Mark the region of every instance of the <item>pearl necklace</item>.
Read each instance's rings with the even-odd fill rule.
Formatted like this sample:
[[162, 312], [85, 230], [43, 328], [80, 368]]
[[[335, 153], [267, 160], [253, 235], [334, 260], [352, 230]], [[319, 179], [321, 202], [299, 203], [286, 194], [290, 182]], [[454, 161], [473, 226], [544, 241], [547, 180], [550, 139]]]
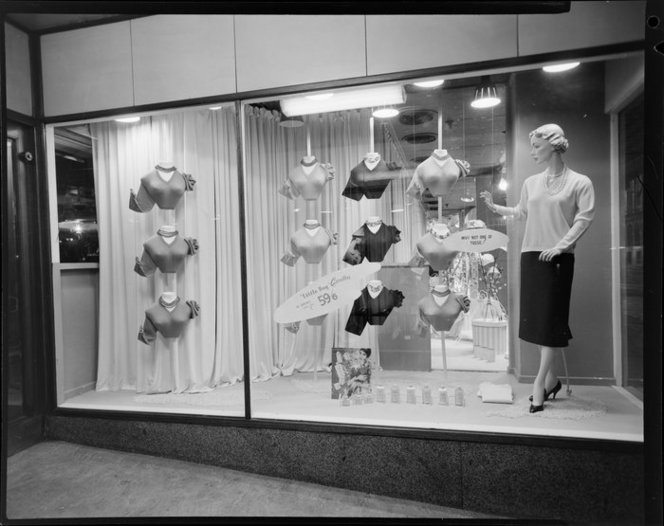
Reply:
[[565, 185], [567, 180], [568, 174], [568, 170], [566, 166], [565, 166], [560, 174], [553, 175], [548, 173], [548, 169], [546, 175], [545, 184], [547, 191], [550, 195], [555, 195], [561, 191]]

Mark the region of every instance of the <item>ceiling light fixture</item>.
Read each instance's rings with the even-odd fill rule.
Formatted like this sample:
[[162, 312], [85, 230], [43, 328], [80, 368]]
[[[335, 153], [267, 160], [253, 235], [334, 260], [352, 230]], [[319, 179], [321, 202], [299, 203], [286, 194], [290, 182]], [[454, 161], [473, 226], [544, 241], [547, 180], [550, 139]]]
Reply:
[[425, 88], [434, 88], [443, 85], [444, 81], [444, 79], [436, 79], [438, 80], [433, 80], [414, 82], [413, 84], [418, 87]]
[[221, 106], [213, 106], [208, 108], [210, 109], [208, 110], [212, 110], [214, 111], [219, 110], [223, 107]]
[[404, 103], [406, 99], [404, 88], [400, 85], [386, 85], [360, 88], [335, 92], [333, 97], [322, 100], [312, 100], [306, 96], [294, 96], [286, 97], [280, 101], [281, 111], [288, 116], [297, 116], [353, 109], [394, 105]]
[[391, 118], [396, 116], [400, 113], [397, 109], [390, 107], [380, 107], [382, 108], [375, 109], [372, 113], [373, 116], [377, 118]]
[[545, 72], [554, 73], [566, 71], [573, 69], [580, 65], [580, 62], [571, 62], [567, 63], [563, 63], [544, 66], [542, 68]]
[[498, 96], [496, 87], [490, 80], [490, 76], [482, 76], [480, 83], [475, 89], [474, 99], [471, 103], [471, 106], [478, 109], [493, 107], [500, 104], [501, 100]]
[[303, 126], [304, 123], [302, 117], [288, 117], [282, 114], [279, 122], [279, 126], [287, 128], [295, 128]]
[[117, 117], [116, 122], [127, 123], [132, 123], [140, 121], [140, 116], [131, 116], [129, 117], [118, 118]]
[[320, 93], [308, 95], [305, 97], [310, 100], [317, 101], [326, 100], [334, 96], [334, 93], [330, 92], [322, 92], [324, 93]]
[[497, 186], [502, 191], [506, 191], [508, 185], [507, 181], [503, 178], [501, 178]]

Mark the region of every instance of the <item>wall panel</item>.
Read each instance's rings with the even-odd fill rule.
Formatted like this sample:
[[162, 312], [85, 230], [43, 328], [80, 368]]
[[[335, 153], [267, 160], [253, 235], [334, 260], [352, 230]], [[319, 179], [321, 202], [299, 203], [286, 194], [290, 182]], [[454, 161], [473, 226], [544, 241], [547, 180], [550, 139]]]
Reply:
[[130, 21], [43, 35], [41, 39], [44, 109], [46, 116], [69, 114], [130, 106], [133, 104], [132, 66], [130, 28]]
[[519, 56], [607, 45], [633, 41], [643, 40], [645, 32], [645, 1], [618, 1], [608, 2], [586, 1], [572, 1], [569, 13], [553, 15], [518, 15]]
[[236, 16], [237, 82], [238, 92], [365, 76], [366, 72], [364, 16], [356, 15], [243, 15]]
[[131, 30], [135, 105], [139, 105], [233, 93], [236, 89], [233, 23], [233, 15], [159, 15], [131, 20]]
[[25, 115], [33, 115], [32, 101], [31, 67], [28, 35], [22, 31], [9, 24], [5, 24], [5, 37], [6, 75], [7, 81], [6, 90], [6, 100], [7, 108]]
[[372, 15], [367, 17], [367, 64], [368, 74], [372, 75], [506, 58], [516, 56], [517, 49], [516, 26], [516, 15]]

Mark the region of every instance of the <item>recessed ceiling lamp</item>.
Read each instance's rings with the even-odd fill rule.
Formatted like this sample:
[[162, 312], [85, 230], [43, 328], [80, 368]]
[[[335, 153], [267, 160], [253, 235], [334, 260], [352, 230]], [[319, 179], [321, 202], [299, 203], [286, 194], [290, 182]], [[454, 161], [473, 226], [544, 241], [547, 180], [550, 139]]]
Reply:
[[287, 128], [295, 128], [303, 126], [304, 123], [302, 117], [288, 117], [282, 114], [279, 122], [279, 126]]
[[294, 96], [286, 97], [280, 101], [282, 113], [288, 116], [296, 116], [371, 107], [381, 107], [405, 103], [406, 96], [402, 85], [386, 85], [360, 88], [335, 92], [334, 96], [321, 100], [312, 100], [306, 96]]
[[498, 184], [498, 188], [502, 191], [506, 191], [508, 185], [507, 181], [503, 178], [501, 178]]
[[377, 118], [390, 118], [394, 117], [400, 113], [397, 109], [390, 107], [380, 107], [382, 108], [375, 109], [372, 113], [373, 116]]
[[444, 79], [436, 79], [438, 80], [433, 80], [414, 82], [413, 84], [418, 87], [425, 88], [434, 88], [443, 85], [444, 81]]
[[140, 116], [131, 116], [129, 117], [118, 118], [117, 117], [116, 122], [127, 123], [132, 123], [140, 121]]
[[568, 62], [570, 63], [565, 63], [549, 65], [541, 67], [543, 70], [550, 73], [554, 73], [566, 71], [573, 69], [579, 66], [580, 62]]
[[208, 110], [212, 110], [214, 111], [219, 110], [223, 107], [221, 106], [213, 106], [208, 108], [210, 109]]
[[493, 107], [500, 104], [501, 100], [498, 96], [496, 87], [490, 80], [490, 76], [482, 76], [480, 83], [475, 89], [474, 99], [471, 103], [472, 107], [480, 109]]
[[462, 202], [469, 203], [474, 202], [475, 199], [473, 197], [469, 196], [463, 196], [459, 198]]

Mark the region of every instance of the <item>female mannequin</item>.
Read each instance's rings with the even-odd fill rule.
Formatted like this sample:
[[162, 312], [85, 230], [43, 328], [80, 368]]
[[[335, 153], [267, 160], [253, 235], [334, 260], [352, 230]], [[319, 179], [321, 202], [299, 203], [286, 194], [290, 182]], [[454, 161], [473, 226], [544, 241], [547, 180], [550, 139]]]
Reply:
[[575, 244], [594, 219], [594, 191], [592, 183], [588, 177], [570, 170], [563, 161], [562, 155], [569, 146], [562, 129], [557, 124], [545, 124], [530, 133], [531, 155], [537, 164], [547, 166], [545, 171], [528, 177], [524, 182], [519, 203], [514, 207], [505, 207], [494, 204], [490, 192], [484, 191], [480, 194], [489, 209], [496, 213], [527, 220], [521, 252], [521, 284], [519, 337], [540, 347], [541, 353], [539, 369], [533, 387], [531, 413], [544, 410], [543, 402], [553, 395], [554, 399], [561, 386], [554, 369], [554, 362], [559, 349], [566, 347], [572, 336], [568, 326], [569, 306], [573, 273]]

